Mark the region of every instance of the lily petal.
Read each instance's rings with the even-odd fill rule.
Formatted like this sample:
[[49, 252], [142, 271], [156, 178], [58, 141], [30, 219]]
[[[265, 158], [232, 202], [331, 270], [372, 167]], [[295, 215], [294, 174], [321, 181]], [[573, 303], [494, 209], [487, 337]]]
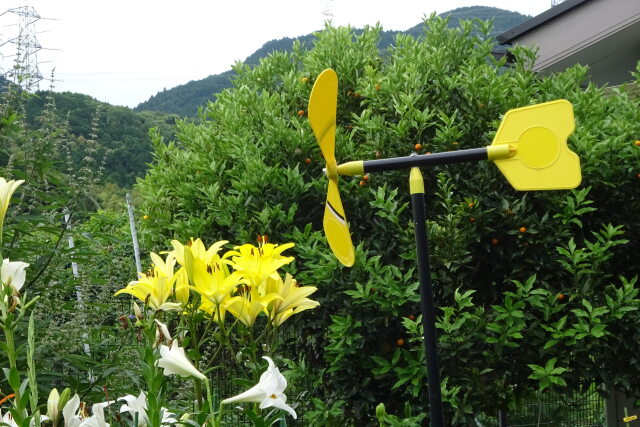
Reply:
[[291, 414], [294, 419], [297, 419], [297, 415], [294, 409], [290, 407], [290, 406], [286, 404], [286, 397], [283, 393], [278, 395], [274, 394], [268, 397], [259, 405], [260, 409], [264, 409], [270, 407], [275, 407], [286, 411]]
[[266, 397], [266, 394], [259, 384], [250, 389], [233, 397], [225, 399], [220, 403], [225, 404], [236, 402], [251, 402], [258, 403], [264, 401]]
[[169, 375], [176, 374], [185, 377], [192, 376], [201, 380], [206, 380], [206, 376], [204, 375], [195, 368], [187, 358], [184, 351], [184, 348], [178, 346], [177, 340], [174, 340], [170, 348], [164, 345], [160, 345], [160, 352], [161, 356], [156, 365], [164, 369], [164, 375]]

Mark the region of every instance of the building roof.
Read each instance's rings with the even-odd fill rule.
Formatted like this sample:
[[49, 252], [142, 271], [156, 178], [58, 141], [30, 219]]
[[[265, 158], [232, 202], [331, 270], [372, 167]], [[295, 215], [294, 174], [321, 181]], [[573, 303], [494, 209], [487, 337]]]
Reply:
[[588, 66], [590, 80], [599, 85], [617, 85], [631, 80], [631, 72], [635, 71], [640, 57], [640, 0], [568, 0], [496, 37], [505, 48], [517, 45], [526, 46], [536, 49], [537, 58], [532, 70], [544, 73], [558, 72], [577, 64]]
[[545, 25], [567, 13], [571, 12], [572, 10], [592, 1], [594, 0], [567, 0], [553, 7], [542, 13], [512, 28], [497, 36], [497, 39], [500, 44], [509, 44], [528, 33], [533, 31]]

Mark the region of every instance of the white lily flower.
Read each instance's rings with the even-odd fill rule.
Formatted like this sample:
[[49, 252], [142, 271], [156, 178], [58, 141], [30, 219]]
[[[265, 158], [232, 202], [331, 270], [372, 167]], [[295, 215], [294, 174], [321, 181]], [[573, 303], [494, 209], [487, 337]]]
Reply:
[[141, 392], [138, 397], [131, 395], [127, 395], [118, 399], [126, 402], [121, 406], [120, 411], [121, 413], [125, 412], [129, 412], [132, 416], [138, 413], [139, 419], [139, 426], [146, 425], [146, 411], [147, 407], [146, 398], [146, 394], [143, 392]]
[[25, 270], [29, 265], [28, 263], [17, 261], [12, 262], [7, 258], [3, 260], [0, 270], [1, 279], [3, 284], [12, 288], [15, 294], [18, 294], [25, 282], [26, 278], [26, 274]]
[[0, 409], [0, 423], [4, 423], [10, 427], [19, 427], [17, 423], [14, 421], [13, 417], [10, 412], [7, 412], [3, 417], [2, 412]]
[[267, 360], [269, 367], [261, 376], [258, 384], [246, 391], [236, 396], [224, 400], [220, 403], [225, 404], [236, 402], [251, 402], [260, 403], [259, 408], [264, 409], [270, 407], [275, 407], [287, 411], [295, 420], [297, 417], [296, 413], [290, 406], [286, 404], [286, 396], [283, 392], [287, 386], [287, 382], [273, 362], [271, 358], [263, 355], [263, 359]]
[[168, 375], [177, 374], [183, 377], [192, 376], [201, 380], [206, 380], [206, 376], [197, 370], [186, 357], [184, 348], [178, 346], [177, 340], [174, 340], [170, 348], [164, 345], [160, 345], [160, 353], [161, 357], [158, 361], [157, 366], [164, 369], [164, 375]]
[[64, 427], [79, 427], [82, 420], [79, 415], [80, 399], [76, 393], [65, 405], [62, 411], [64, 422]]
[[[126, 403], [121, 406], [120, 413], [129, 412], [134, 420], [137, 413], [138, 417], [138, 427], [146, 427], [148, 424], [148, 419], [146, 413], [147, 406], [146, 395], [142, 390], [138, 397], [131, 395], [127, 395], [117, 400], [124, 400]], [[173, 417], [175, 415], [165, 408], [161, 408], [162, 418], [162, 424], [173, 424], [177, 423], [177, 419]]]
[[108, 427], [111, 425], [105, 421], [104, 413], [103, 411], [105, 407], [111, 405], [112, 401], [96, 403], [92, 407], [93, 416], [83, 420], [80, 414], [80, 399], [77, 393], [65, 405], [62, 411], [65, 423], [64, 427]]
[[87, 419], [83, 420], [79, 427], [108, 427], [111, 425], [105, 421], [104, 412], [104, 408], [114, 402], [108, 401], [110, 402], [104, 402], [96, 403], [92, 405], [92, 411], [93, 415]]

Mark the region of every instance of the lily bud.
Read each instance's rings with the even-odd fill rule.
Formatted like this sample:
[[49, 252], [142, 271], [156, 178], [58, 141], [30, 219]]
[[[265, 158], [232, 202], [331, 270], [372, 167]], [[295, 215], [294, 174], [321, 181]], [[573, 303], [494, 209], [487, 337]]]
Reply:
[[386, 409], [384, 403], [380, 403], [380, 404], [376, 406], [376, 416], [381, 425], [385, 422], [386, 418]]
[[56, 388], [53, 388], [50, 393], [47, 402], [47, 412], [46, 414], [53, 423], [55, 426], [59, 417], [59, 408], [60, 396]]
[[159, 343], [164, 343], [170, 346], [173, 340], [166, 324], [163, 323], [156, 319], [155, 318], [155, 322], [157, 326], [156, 331], [156, 348]]
[[140, 308], [134, 300], [133, 304], [133, 308], [135, 316], [138, 320], [142, 320], [144, 317], [144, 316]]
[[63, 391], [60, 395], [58, 402], [58, 408], [64, 408], [66, 404], [67, 404], [71, 397], [71, 389], [67, 387]]

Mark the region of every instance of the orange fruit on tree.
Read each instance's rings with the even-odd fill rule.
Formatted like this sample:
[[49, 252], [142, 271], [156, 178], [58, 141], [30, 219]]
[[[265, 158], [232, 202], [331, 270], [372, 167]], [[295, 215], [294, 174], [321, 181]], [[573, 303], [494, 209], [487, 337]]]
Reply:
[[499, 244], [499, 239], [496, 238], [492, 238], [491, 241], [492, 245], [496, 246], [497, 245]]
[[405, 343], [404, 339], [402, 338], [398, 338], [396, 342], [397, 346], [403, 346]]
[[359, 183], [360, 186], [362, 187], [366, 185], [366, 182], [364, 180], [360, 180]]
[[369, 181], [370, 178], [369, 175], [364, 175], [363, 178], [364, 181]]
[[527, 228], [523, 226], [519, 228], [519, 232], [521, 233], [525, 233], [527, 230]]
[[307, 158], [304, 160], [306, 164], [310, 164], [311, 163], [311, 159], [309, 158]]
[[640, 140], [637, 140], [633, 143], [637, 146], [640, 146]]
[[302, 117], [305, 113], [305, 111], [303, 110], [299, 110], [297, 113], [299, 117]]
[[149, 219], [149, 216], [148, 215], [144, 215], [143, 218], [145, 220]]
[[557, 299], [559, 300], [563, 300], [565, 297], [566, 296], [562, 293], [560, 293], [557, 295]]
[[415, 150], [417, 151], [422, 149], [422, 145], [419, 143], [418, 143], [414, 145]]
[[476, 220], [476, 218], [474, 217], [469, 217], [469, 221], [471, 222], [475, 222]]

